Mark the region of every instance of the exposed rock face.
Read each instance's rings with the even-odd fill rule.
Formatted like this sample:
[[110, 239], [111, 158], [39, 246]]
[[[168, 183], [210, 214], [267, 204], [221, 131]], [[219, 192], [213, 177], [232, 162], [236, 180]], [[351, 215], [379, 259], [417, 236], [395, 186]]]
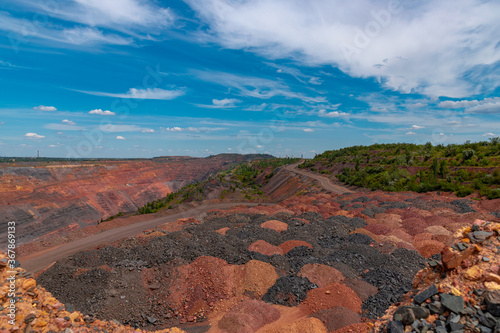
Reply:
[[[0, 224], [10, 221], [16, 221], [17, 234], [21, 236], [18, 240], [17, 246], [40, 237], [48, 237], [54, 234], [65, 234], [77, 229], [94, 224], [101, 220], [118, 213], [134, 211], [146, 203], [163, 197], [182, 186], [191, 182], [203, 179], [235, 162], [241, 162], [253, 157], [249, 156], [230, 154], [232, 155], [220, 155], [203, 159], [187, 157], [172, 157], [147, 160], [99, 161], [34, 164], [30, 166], [17, 167], [10, 164], [0, 165]], [[6, 237], [0, 237], [0, 246], [5, 245]]]

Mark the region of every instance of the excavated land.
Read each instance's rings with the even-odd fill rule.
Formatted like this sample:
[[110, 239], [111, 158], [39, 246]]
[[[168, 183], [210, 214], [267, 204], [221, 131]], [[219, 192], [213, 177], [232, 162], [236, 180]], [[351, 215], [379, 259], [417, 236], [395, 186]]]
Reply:
[[[37, 240], [48, 239], [55, 236], [63, 236], [90, 225], [95, 225], [101, 220], [122, 212], [133, 212], [148, 202], [161, 198], [187, 184], [207, 177], [231, 165], [252, 159], [251, 155], [224, 154], [206, 158], [176, 157], [159, 158], [148, 160], [126, 160], [38, 163], [34, 162], [21, 166], [0, 162], [0, 225], [15, 220], [19, 236], [18, 245]], [[1, 230], [0, 245], [5, 250], [5, 230]]]
[[[174, 232], [166, 225], [102, 248], [81, 252], [56, 263], [40, 275], [37, 281], [62, 303], [92, 320], [97, 319], [127, 325], [133, 329], [159, 330], [177, 327], [187, 332], [364, 332], [374, 328], [402, 333], [410, 322], [397, 316], [381, 325], [377, 320], [412, 291], [415, 275], [423, 270], [436, 281], [446, 277], [446, 269], [456, 271], [463, 261], [483, 250], [475, 242], [498, 236], [498, 229], [486, 229], [487, 235], [481, 234], [478, 221], [498, 221], [499, 200], [481, 202], [431, 194], [369, 192], [340, 195], [320, 194], [290, 198], [277, 205], [214, 211], [183, 221], [184, 227]], [[461, 235], [458, 241], [456, 232], [472, 226], [480, 233], [466, 241]], [[452, 314], [444, 307], [435, 320], [448, 320]], [[421, 320], [417, 330], [438, 330], [436, 324], [427, 327]], [[491, 263], [498, 259], [496, 252], [490, 252], [487, 257]], [[449, 290], [439, 284], [439, 292], [446, 294]], [[447, 295], [439, 299], [434, 301], [447, 302]]]

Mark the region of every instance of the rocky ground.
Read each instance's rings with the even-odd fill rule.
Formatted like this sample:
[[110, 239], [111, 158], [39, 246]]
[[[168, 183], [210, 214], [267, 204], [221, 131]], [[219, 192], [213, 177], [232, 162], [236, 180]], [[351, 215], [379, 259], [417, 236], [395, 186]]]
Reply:
[[[497, 319], [484, 302], [487, 295], [495, 301], [496, 276], [498, 272], [497, 238], [498, 234], [498, 202], [490, 201], [480, 202], [430, 194], [369, 192], [338, 196], [323, 194], [289, 198], [279, 205], [216, 211], [183, 221], [185, 228], [171, 233], [168, 225], [154, 229], [115, 245], [78, 254], [57, 263], [36, 279], [70, 310], [80, 311], [79, 316], [103, 325], [126, 324], [128, 328], [113, 327], [107, 331], [134, 329], [158, 330], [176, 327], [188, 332], [362, 332], [373, 330], [432, 332], [461, 331], [494, 332]], [[465, 311], [458, 320], [446, 302], [459, 303], [462, 296]], [[430, 287], [433, 294], [417, 303], [410, 297]], [[54, 321], [58, 313], [47, 313]], [[492, 221], [488, 225], [477, 220]]]

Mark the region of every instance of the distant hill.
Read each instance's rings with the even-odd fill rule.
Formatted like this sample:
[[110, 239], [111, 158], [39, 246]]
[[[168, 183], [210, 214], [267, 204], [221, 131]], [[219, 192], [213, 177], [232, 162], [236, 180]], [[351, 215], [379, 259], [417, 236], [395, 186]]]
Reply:
[[462, 197], [473, 194], [476, 198], [485, 197], [489, 199], [500, 198], [500, 138], [493, 138], [488, 141], [474, 142], [467, 141], [463, 144], [438, 145], [434, 146], [430, 143], [423, 145], [401, 143], [389, 144], [377, 144], [369, 146], [355, 146], [338, 150], [326, 151], [312, 159], [305, 162], [298, 167], [324, 174], [332, 174], [344, 183], [370, 189], [379, 189], [387, 191], [404, 191], [427, 192], [433, 191], [454, 192], [457, 196]]

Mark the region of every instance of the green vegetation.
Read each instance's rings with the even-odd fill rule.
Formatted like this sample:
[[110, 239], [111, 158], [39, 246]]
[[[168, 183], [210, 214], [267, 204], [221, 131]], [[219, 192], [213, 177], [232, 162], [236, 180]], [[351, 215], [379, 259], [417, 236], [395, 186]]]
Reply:
[[277, 167], [298, 162], [301, 159], [295, 158], [274, 158], [242, 163], [228, 170], [224, 170], [202, 182], [198, 182], [183, 187], [176, 192], [171, 193], [164, 198], [150, 202], [138, 209], [138, 214], [146, 214], [155, 213], [166, 208], [171, 209], [177, 205], [185, 202], [200, 201], [204, 200], [209, 192], [218, 190], [220, 192], [219, 199], [226, 199], [236, 192], [240, 192], [246, 200], [264, 199], [265, 197], [261, 189], [263, 185], [268, 182], [275, 175]]
[[500, 138], [493, 138], [488, 141], [484, 141], [472, 143], [468, 141], [460, 145], [453, 144], [433, 146], [430, 142], [424, 145], [408, 144], [377, 144], [369, 146], [355, 146], [332, 151], [327, 151], [301, 164], [299, 168], [306, 168], [319, 173], [327, 173], [333, 170], [339, 170], [339, 166], [345, 166], [335, 174], [339, 180], [347, 184], [373, 189], [379, 189], [387, 191], [407, 191], [424, 192], [435, 191], [454, 192], [457, 196], [462, 197], [476, 193], [489, 199], [500, 198]]

